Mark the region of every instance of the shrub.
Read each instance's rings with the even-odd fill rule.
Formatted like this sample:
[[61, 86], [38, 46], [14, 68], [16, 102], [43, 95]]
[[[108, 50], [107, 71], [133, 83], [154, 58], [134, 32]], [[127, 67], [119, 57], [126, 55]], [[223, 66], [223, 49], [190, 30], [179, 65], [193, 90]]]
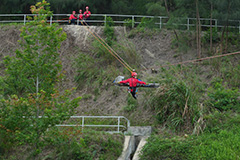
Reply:
[[136, 109], [136, 108], [138, 104], [136, 100], [132, 97], [133, 96], [129, 94], [127, 98], [127, 104], [124, 108], [123, 107], [124, 111], [129, 112], [131, 112]]
[[225, 58], [220, 69], [221, 73], [221, 77], [223, 80], [228, 82], [228, 86], [229, 85], [233, 87], [237, 87], [235, 88], [239, 87], [240, 71], [240, 64], [236, 64], [230, 60], [229, 60]]
[[144, 147], [142, 151], [141, 159], [149, 159], [153, 160], [164, 159], [183, 159], [187, 160], [212, 159], [220, 160], [225, 159], [233, 160], [237, 159], [240, 155], [240, 134], [239, 136], [240, 126], [234, 127], [230, 130], [222, 130], [217, 133], [205, 133], [199, 136], [190, 136], [186, 135], [183, 137], [174, 137], [169, 139], [165, 139], [160, 136], [153, 136], [149, 138], [148, 143]]
[[153, 18], [149, 19], [148, 19], [144, 17], [141, 19], [141, 23], [136, 27], [141, 28], [154, 28], [155, 27], [155, 23]]
[[114, 24], [114, 23], [111, 17], [107, 17], [107, 22], [104, 28], [104, 33], [106, 37], [106, 41], [109, 46], [111, 46], [113, 42], [113, 40], [117, 39], [116, 38], [114, 34], [114, 28], [112, 27]]
[[[215, 43], [219, 42], [220, 41], [220, 37], [219, 36], [216, 28], [212, 28], [212, 42]], [[208, 29], [205, 33], [203, 37], [203, 42], [205, 43], [209, 43], [210, 41], [210, 29]]]
[[[176, 129], [181, 129], [183, 127], [192, 127], [195, 119], [199, 116], [198, 113], [198, 98], [189, 84], [186, 79], [185, 79], [179, 75], [177, 75], [178, 69], [174, 68], [167, 70], [163, 69], [161, 74], [164, 79], [160, 82], [162, 86], [158, 88], [151, 93], [146, 93], [151, 95], [149, 95], [148, 103], [146, 103], [147, 106], [152, 108], [155, 111], [158, 122], [162, 124], [165, 124], [170, 127]], [[196, 82], [197, 85], [197, 79]]]
[[51, 135], [49, 141], [51, 141], [51, 145], [56, 147], [56, 149], [52, 154], [52, 159], [80, 159], [84, 160], [95, 159], [107, 159], [105, 160], [117, 159], [120, 155], [121, 154], [124, 137], [123, 135], [119, 134], [109, 134], [102, 132], [89, 130], [89, 129], [84, 128], [84, 131], [80, 128], [67, 128], [69, 129], [59, 130], [60, 129], [51, 130], [49, 134]]
[[237, 107], [239, 107], [240, 103], [239, 104], [238, 98], [239, 94], [238, 89], [226, 89], [226, 84], [224, 85], [222, 84], [222, 80], [220, 81], [214, 82], [213, 87], [210, 87], [208, 90], [208, 95], [210, 99], [209, 102], [212, 107], [216, 108], [221, 111], [224, 111], [236, 108]]
[[135, 25], [132, 24], [136, 22], [135, 21], [131, 19], [125, 19], [124, 22], [124, 26], [126, 26], [128, 28], [133, 28], [131, 27]]

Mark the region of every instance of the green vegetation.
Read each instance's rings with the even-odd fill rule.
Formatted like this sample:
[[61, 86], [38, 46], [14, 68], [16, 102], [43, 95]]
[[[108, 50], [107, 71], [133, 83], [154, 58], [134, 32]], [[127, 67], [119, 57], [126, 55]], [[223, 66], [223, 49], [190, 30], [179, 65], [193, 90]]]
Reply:
[[138, 102], [132, 97], [133, 96], [129, 94], [127, 98], [127, 105], [123, 107], [123, 110], [127, 112], [132, 112], [137, 108], [138, 104]]
[[62, 66], [59, 60], [59, 54], [56, 50], [60, 47], [60, 43], [66, 38], [66, 34], [61, 29], [57, 29], [55, 25], [51, 26], [47, 25], [46, 20], [52, 13], [47, 6], [50, 5], [45, 1], [37, 2], [36, 6], [31, 6], [31, 10], [33, 14], [37, 14], [34, 19], [21, 29], [21, 50], [16, 50], [16, 56], [5, 58], [4, 63], [6, 67], [5, 77], [3, 77], [3, 93], [4, 97], [1, 101], [0, 106], [0, 128], [1, 126], [0, 134], [1, 140], [4, 144], [2, 150], [2, 154], [7, 153], [7, 150], [15, 145], [28, 145], [33, 147], [35, 156], [41, 153], [42, 149], [47, 143], [43, 138], [48, 129], [55, 125], [60, 123], [69, 118], [74, 112], [74, 110], [78, 105], [80, 98], [70, 99], [70, 95], [74, 92], [71, 90], [66, 90], [64, 94], [60, 94], [55, 86], [59, 79], [59, 75]]
[[[72, 89], [61, 91], [59, 85], [63, 77], [59, 51], [61, 43], [66, 39], [66, 35], [61, 28], [56, 25], [50, 26], [46, 21], [52, 14], [49, 8], [49, 4], [44, 0], [31, 7], [31, 12], [37, 15], [31, 21], [21, 28], [20, 41], [20, 46], [15, 56], [7, 56], [0, 63], [6, 70], [0, 77], [0, 159], [113, 159], [117, 159], [121, 154], [124, 135], [118, 134], [109, 134], [101, 132], [109, 129], [97, 129], [93, 132], [87, 128], [75, 127], [58, 128], [54, 125], [65, 122], [81, 124], [82, 120], [73, 122], [68, 118], [74, 114], [78, 105], [80, 98], [73, 98], [83, 89], [87, 89], [83, 97], [84, 103], [92, 104], [97, 101], [103, 91], [111, 89], [112, 99], [119, 98], [120, 89], [111, 86], [114, 78], [120, 74], [130, 74], [102, 44], [102, 40], [93, 40], [89, 51], [78, 53], [71, 64], [74, 69], [74, 77], [77, 84], [77, 90]], [[125, 98], [126, 103], [116, 102], [115, 106], [120, 107], [119, 112], [114, 114], [122, 113], [130, 119], [133, 125], [150, 125], [154, 127], [154, 131], [147, 144], [142, 152], [141, 159], [234, 159], [240, 159], [240, 138], [239, 133], [240, 113], [240, 98], [239, 85], [240, 73], [239, 54], [226, 58], [213, 59], [206, 61], [199, 61], [194, 64], [163, 67], [159, 68], [158, 73], [148, 78], [147, 82], [157, 82], [162, 87], [152, 90], [143, 88], [144, 99], [135, 100], [129, 95]], [[108, 13], [152, 15], [156, 16], [168, 15], [169, 19], [161, 22], [167, 24], [162, 30], [154, 29], [160, 18], [142, 18], [140, 23], [132, 28], [133, 19], [126, 19], [124, 25], [131, 30], [126, 37], [117, 37], [113, 26], [115, 18], [107, 17], [107, 22], [103, 30], [103, 36], [106, 43], [110, 46], [132, 67], [139, 70], [141, 60], [134, 45], [126, 38], [135, 38], [150, 39], [159, 31], [173, 30], [172, 50], [177, 52], [173, 55], [168, 55], [177, 60], [185, 61], [184, 57], [193, 58], [200, 58], [207, 55], [219, 55], [239, 50], [240, 43], [239, 30], [227, 27], [234, 22], [230, 19], [237, 19], [239, 15], [240, 1], [236, 0], [197, 1], [179, 0], [145, 1], [141, 0], [127, 1], [123, 0], [115, 1], [84, 1], [74, 2], [70, 0], [66, 1], [61, 0], [57, 2], [50, 0], [53, 4], [53, 9], [59, 13], [70, 12], [89, 5], [92, 13]], [[12, 0], [2, 0], [0, 7], [0, 12], [7, 13], [25, 13], [29, 10], [27, 6], [34, 1], [23, 2], [16, 0], [12, 4]], [[199, 17], [220, 19], [217, 23], [224, 27], [220, 28], [206, 28], [201, 25], [209, 25], [208, 22], [202, 21]], [[116, 124], [116, 120], [105, 120], [93, 119], [84, 122], [94, 124]], [[197, 26], [189, 26], [189, 31], [180, 23], [186, 23], [186, 18], [196, 14], [196, 20], [188, 19]], [[84, 114], [90, 113], [94, 115], [114, 113], [109, 110], [103, 113], [97, 107]], [[147, 117], [139, 117], [146, 110]], [[187, 55], [190, 51], [198, 53], [194, 55]], [[136, 16], [134, 21], [140, 20]], [[5, 25], [0, 26], [6, 30]], [[121, 121], [121, 125], [127, 123]]]
[[210, 105], [211, 106], [220, 110], [221, 111], [231, 110], [232, 109], [239, 110], [240, 102], [239, 104], [238, 96], [240, 95], [238, 89], [226, 89], [226, 85], [222, 85], [222, 81], [218, 82], [215, 82], [212, 87], [209, 88], [208, 95], [210, 99], [209, 101]]
[[[74, 65], [77, 73], [75, 77], [75, 81], [77, 82], [79, 88], [86, 86], [89, 88], [93, 88], [92, 86], [96, 86], [93, 87], [98, 89], [93, 91], [97, 95], [102, 88], [107, 89], [105, 86], [109, 85], [119, 74], [119, 73], [123, 72], [124, 73], [129, 71], [116, 59], [122, 60], [115, 54], [115, 52], [132, 67], [138, 68], [139, 63], [140, 59], [136, 52], [136, 50], [132, 43], [124, 39], [120, 43], [116, 41], [116, 37], [114, 33], [113, 22], [111, 18], [107, 16], [107, 23], [104, 29], [105, 43], [102, 39], [97, 40], [95, 39], [92, 44], [93, 48], [91, 54], [80, 53], [78, 57], [74, 61]], [[109, 49], [109, 45], [113, 49], [113, 50]]]
[[105, 160], [117, 159], [120, 155], [122, 151], [122, 144], [124, 140], [124, 136], [119, 134], [111, 135], [107, 133], [94, 131], [80, 128], [67, 128], [62, 130], [56, 129], [52, 130], [49, 134], [52, 135], [48, 137], [53, 137], [57, 135], [58, 139], [53, 138], [47, 139], [52, 142], [51, 148], [55, 146], [56, 149], [48, 156], [47, 155], [48, 159], [81, 159], [86, 160], [93, 159], [97, 159], [97, 158], [102, 160], [107, 159]]
[[[68, 120], [71, 115], [73, 115], [81, 97], [75, 98], [71, 98], [75, 89], [72, 89], [60, 92], [57, 87], [62, 78], [62, 65], [60, 59], [59, 50], [61, 42], [66, 39], [66, 34], [61, 29], [55, 25], [50, 25], [46, 23], [46, 19], [52, 15], [47, 2], [45, 0], [38, 2], [35, 6], [31, 6], [32, 13], [36, 15], [34, 19], [21, 28], [20, 41], [20, 47], [16, 52], [16, 56], [6, 56], [3, 64], [6, 69], [3, 77], [0, 77], [1, 86], [0, 91], [1, 96], [0, 101], [0, 159], [92, 159], [115, 159], [120, 156], [122, 149], [123, 135], [109, 135], [105, 133], [83, 130], [76, 128], [72, 130], [63, 130], [54, 126], [60, 124]], [[52, 154], [44, 155], [51, 150]], [[15, 153], [16, 149], [18, 154], [13, 155], [10, 153]], [[99, 94], [99, 90], [93, 91]], [[114, 123], [109, 120], [108, 123]]]
[[190, 159], [223, 159], [227, 159], [232, 160], [236, 159], [240, 156], [239, 143], [240, 137], [238, 133], [240, 130], [239, 124], [240, 116], [235, 114], [232, 112], [227, 112], [226, 114], [222, 114], [218, 112], [214, 112], [216, 113], [211, 114], [204, 118], [207, 122], [206, 128], [204, 133], [198, 136], [194, 135], [189, 135], [179, 136], [172, 138], [168, 138], [158, 135], [153, 136], [148, 140], [148, 144], [144, 148], [143, 152], [141, 159]]
[[17, 151], [21, 148], [21, 152], [17, 152], [12, 156], [4, 155], [2, 151], [3, 148], [6, 149], [6, 147], [4, 143], [5, 141], [1, 139], [0, 150], [1, 148], [1, 159], [46, 159], [53, 160], [57, 159], [60, 160], [64, 159], [68, 160], [75, 159], [85, 159], [83, 160], [95, 159], [108, 160], [117, 159], [120, 155], [122, 151], [122, 145], [124, 141], [124, 136], [120, 134], [110, 134], [103, 132], [95, 131], [84, 128], [84, 130], [80, 127], [74, 127], [58, 128], [54, 127], [46, 133], [43, 138], [47, 142], [42, 148], [42, 153], [35, 155], [34, 153], [34, 149], [24, 146], [18, 145], [7, 151], [12, 152]]
[[[185, 66], [171, 67], [167, 70], [164, 68], [158, 78], [161, 79], [161, 87], [155, 91], [146, 91], [146, 96], [150, 95], [146, 105], [152, 109], [156, 118], [156, 122], [167, 127], [172, 131], [175, 131], [175, 134], [169, 134], [168, 130], [161, 131], [161, 134], [156, 134], [150, 137], [147, 144], [142, 152], [142, 159], [233, 159], [238, 159], [239, 155], [239, 143], [240, 137], [238, 133], [240, 129], [239, 124], [239, 109], [240, 105], [239, 96], [239, 88], [235, 88], [235, 83], [229, 84], [223, 82], [224, 80], [231, 81], [237, 77], [225, 77], [225, 79], [220, 79], [221, 75], [235, 62], [233, 62], [219, 66], [219, 76], [212, 79], [209, 83], [199, 79], [204, 72], [199, 66]], [[149, 81], [155, 81], [158, 79], [149, 79]], [[211, 63], [209, 67], [214, 67]], [[222, 62], [226, 61], [223, 57]], [[239, 78], [239, 75], [234, 75]], [[176, 136], [177, 134], [181, 136]]]
[[[199, 118], [198, 109], [199, 111], [200, 102], [199, 95], [202, 95], [203, 88], [203, 84], [200, 83], [198, 78], [190, 68], [186, 67], [181, 68], [177, 66], [178, 67], [171, 67], [167, 70], [163, 68], [160, 75], [154, 79], [150, 79], [147, 81], [158, 81], [158, 79], [161, 79], [160, 83], [161, 87], [154, 90], [150, 90], [146, 91], [146, 97], [148, 97], [148, 101], [145, 104], [146, 106], [151, 108], [155, 113], [156, 118], [158, 121], [158, 123], [165, 124], [170, 128], [180, 130], [188, 128], [188, 129], [193, 128], [194, 121]], [[195, 69], [198, 70], [197, 66]]]

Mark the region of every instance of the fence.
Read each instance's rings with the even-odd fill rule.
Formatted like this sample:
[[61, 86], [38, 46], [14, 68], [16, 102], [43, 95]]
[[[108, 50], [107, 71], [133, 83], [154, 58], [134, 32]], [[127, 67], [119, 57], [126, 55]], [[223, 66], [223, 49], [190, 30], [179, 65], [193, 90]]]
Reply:
[[[91, 19], [86, 22], [88, 22], [95, 25], [106, 25], [107, 21], [107, 17], [111, 17], [113, 20], [114, 24], [123, 25], [127, 23], [129, 25], [133, 28], [137, 25], [141, 23], [142, 18], [150, 19], [154, 19], [154, 25], [160, 29], [164, 26], [166, 26], [168, 21], [168, 17], [164, 16], [154, 16], [132, 15], [127, 15], [107, 14], [91, 14]], [[22, 23], [25, 25], [27, 21], [28, 23], [27, 17], [30, 16], [30, 17], [35, 15], [29, 14], [0, 14], [0, 23]], [[176, 25], [181, 26], [188, 30], [196, 25], [196, 18], [177, 18], [174, 23], [170, 24], [172, 25]], [[207, 27], [209, 28], [210, 26], [217, 28], [215, 29], [224, 27], [223, 22], [224, 24], [224, 21], [216, 19], [200, 18], [202, 28], [203, 27]], [[71, 14], [53, 14], [53, 16], [49, 18], [48, 23], [52, 24], [53, 23], [60, 23], [67, 24], [68, 22], [68, 18]], [[240, 34], [240, 20], [229, 20], [229, 28], [231, 28], [238, 29]], [[78, 19], [77, 24], [79, 24], [79, 20]], [[212, 25], [211, 26], [211, 21], [212, 21]]]
[[[115, 128], [118, 130], [109, 130], [106, 132], [116, 133], [120, 133], [122, 128], [124, 130], [126, 130], [129, 126], [130, 128], [130, 121], [126, 118], [123, 116], [72, 116], [71, 115], [70, 120], [77, 119], [81, 119], [80, 124], [76, 124], [76, 121], [74, 122], [75, 124], [60, 124], [55, 126], [66, 127], [74, 126], [72, 127], [78, 126], [82, 127], [82, 130], [85, 127], [93, 127], [110, 128]], [[102, 120], [107, 119], [109, 123], [109, 119], [115, 119], [117, 120], [117, 124], [86, 124], [86, 119], [100, 119]], [[121, 121], [122, 118], [125, 121]], [[69, 121], [68, 123], [70, 123]], [[79, 123], [78, 121], [77, 123]], [[102, 121], [101, 123], [103, 123]], [[114, 123], [113, 121], [112, 123]]]

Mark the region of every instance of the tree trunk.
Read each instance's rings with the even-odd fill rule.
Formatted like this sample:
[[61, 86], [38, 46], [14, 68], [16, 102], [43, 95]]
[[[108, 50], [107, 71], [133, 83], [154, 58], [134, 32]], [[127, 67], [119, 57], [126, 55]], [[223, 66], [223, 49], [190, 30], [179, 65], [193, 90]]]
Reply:
[[221, 38], [221, 42], [219, 43], [221, 43], [220, 48], [220, 54], [224, 53], [223, 52], [223, 44], [224, 46], [223, 42], [224, 36], [226, 25], [225, 25], [222, 32]]
[[196, 2], [196, 20], [197, 18], [196, 25], [196, 30], [197, 36], [196, 34], [197, 48], [197, 54], [198, 58], [201, 58], [201, 27], [200, 18], [198, 5], [198, 3], [199, 5], [198, 0], [194, 1]]
[[[164, 0], [165, 4], [165, 8], [168, 16], [170, 19], [170, 14], [168, 9], [167, 0]], [[177, 34], [174, 28], [173, 30], [176, 37], [177, 41], [179, 41], [178, 35]]]
[[228, 10], [227, 14], [228, 12], [227, 17], [227, 21], [226, 34], [226, 39], [225, 46], [224, 53], [227, 53], [228, 45], [228, 31], [229, 21], [229, 17], [230, 5], [230, 1], [228, 1]]
[[213, 38], [212, 35], [212, 16], [213, 6], [211, 1], [211, 7], [210, 20], [210, 52], [212, 53], [213, 52], [212, 39]]

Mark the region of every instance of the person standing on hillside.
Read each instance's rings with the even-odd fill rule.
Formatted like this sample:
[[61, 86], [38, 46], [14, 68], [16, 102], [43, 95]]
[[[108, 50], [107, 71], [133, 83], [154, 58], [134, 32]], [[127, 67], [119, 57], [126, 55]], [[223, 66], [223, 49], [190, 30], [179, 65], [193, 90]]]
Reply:
[[90, 7], [86, 6], [86, 11], [84, 13], [85, 18], [84, 16], [85, 19], [87, 24], [87, 19], [88, 21], [91, 15], [91, 11], [90, 13], [89, 8]]
[[81, 8], [79, 11], [79, 25], [81, 25], [82, 24], [83, 16]]
[[146, 82], [141, 81], [137, 79], [137, 73], [136, 72], [132, 72], [132, 77], [126, 80], [121, 81], [118, 83], [129, 83], [130, 93], [132, 94], [133, 98], [137, 99], [136, 98], [136, 91], [138, 82], [140, 84], [146, 84]]
[[76, 13], [77, 12], [73, 11], [69, 18], [69, 24], [75, 24], [75, 22], [77, 19]]

